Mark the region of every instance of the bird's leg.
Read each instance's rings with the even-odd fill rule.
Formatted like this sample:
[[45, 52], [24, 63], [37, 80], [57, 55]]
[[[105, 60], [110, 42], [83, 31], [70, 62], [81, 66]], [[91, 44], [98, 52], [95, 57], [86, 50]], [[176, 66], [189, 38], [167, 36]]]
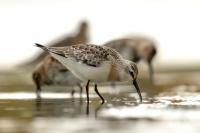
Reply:
[[80, 91], [80, 99], [82, 97], [82, 93], [83, 89], [80, 83], [77, 83], [78, 87], [79, 85]]
[[87, 101], [89, 104], [89, 86], [90, 80], [88, 80], [86, 87], [86, 89]]
[[95, 84], [95, 91], [101, 99], [102, 101], [102, 105], [104, 103], [104, 99], [99, 92], [97, 88], [97, 84]]
[[75, 93], [74, 87], [72, 87], [71, 93], [72, 99], [74, 97], [74, 93]]
[[36, 95], [38, 99], [42, 98], [40, 97], [41, 89], [41, 84], [40, 83], [41, 77], [39, 73], [33, 73], [33, 77], [32, 77], [34, 82], [36, 86]]
[[41, 92], [41, 88], [40, 84], [35, 85], [37, 86], [36, 89], [36, 95], [38, 99], [41, 99], [41, 95], [40, 97]]

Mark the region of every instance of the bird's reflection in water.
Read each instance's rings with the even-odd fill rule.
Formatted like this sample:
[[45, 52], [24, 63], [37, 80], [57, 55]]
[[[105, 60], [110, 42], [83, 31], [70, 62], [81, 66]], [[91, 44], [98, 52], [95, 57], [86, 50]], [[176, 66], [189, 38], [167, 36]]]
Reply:
[[99, 104], [99, 105], [95, 110], [95, 118], [98, 118], [98, 113], [100, 110], [104, 105], [105, 104]]
[[[35, 100], [36, 113], [37, 112], [40, 112], [41, 111], [42, 101], [43, 100], [39, 97], [38, 96]], [[37, 116], [39, 116], [37, 115], [41, 113], [37, 113], [36, 117]]]
[[[98, 113], [100, 109], [105, 105], [101, 103], [98, 104], [94, 106], [96, 107], [92, 108], [94, 111], [94, 117], [97, 118], [98, 117]], [[90, 111], [91, 107], [90, 109], [90, 103], [86, 102], [86, 114], [89, 118]], [[92, 117], [93, 117], [93, 116], [92, 115]]]
[[83, 98], [78, 98], [72, 97], [68, 99], [45, 99], [39, 98], [35, 99], [35, 109], [34, 113], [36, 117], [55, 117], [59, 116], [76, 117], [83, 116], [84, 118], [85, 114], [87, 117], [93, 117], [97, 118], [98, 114], [98, 112], [104, 105], [105, 104], [98, 103], [95, 101], [93, 101], [89, 103]]
[[90, 112], [89, 111], [89, 102], [87, 102], [86, 105], [86, 114], [88, 117]]

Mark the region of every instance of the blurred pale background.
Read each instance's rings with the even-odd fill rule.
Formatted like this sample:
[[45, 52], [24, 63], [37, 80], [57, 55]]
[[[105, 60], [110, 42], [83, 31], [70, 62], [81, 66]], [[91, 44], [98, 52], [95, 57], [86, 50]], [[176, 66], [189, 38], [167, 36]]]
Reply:
[[[200, 129], [200, 38], [200, 0], [0, 0], [0, 132], [9, 133], [80, 133], [147, 133], [187, 133], [199, 133]], [[138, 104], [138, 99], [137, 95], [134, 91], [133, 86], [129, 84], [116, 84], [115, 87], [107, 85], [98, 85], [99, 91], [106, 100], [105, 104], [100, 104], [100, 99], [94, 92], [92, 83], [90, 89], [90, 101], [87, 105], [85, 92], [80, 99], [79, 87], [65, 86], [50, 86], [42, 85], [42, 99], [36, 99], [35, 90], [36, 87], [31, 77], [33, 69], [31, 69], [17, 65], [29, 60], [41, 50], [35, 47], [34, 43], [46, 44], [60, 37], [64, 34], [70, 34], [77, 30], [81, 20], [88, 20], [90, 30], [89, 32], [90, 42], [99, 45], [112, 39], [120, 37], [136, 35], [144, 35], [156, 40], [158, 48], [158, 56], [153, 64], [156, 68], [155, 79], [153, 84], [150, 80], [148, 70], [141, 75], [140, 66], [138, 80], [144, 100], [143, 104]], [[71, 90], [75, 88], [75, 96], [71, 96]], [[82, 87], [86, 88], [84, 82]]]
[[168, 64], [194, 65], [200, 63], [200, 41], [199, 37], [200, 33], [200, 20], [199, 16], [200, 10], [200, 0], [50, 0], [0, 0], [0, 64], [2, 68], [8, 68], [27, 60], [35, 54], [38, 48], [34, 47], [34, 43], [36, 42], [44, 44], [55, 39], [63, 34], [70, 33], [76, 29], [80, 20], [86, 20], [89, 22], [90, 30], [90, 43], [100, 44], [115, 38], [124, 36], [137, 34], [149, 36], [156, 40], [159, 48], [159, 55], [156, 60], [157, 63], [163, 65]]

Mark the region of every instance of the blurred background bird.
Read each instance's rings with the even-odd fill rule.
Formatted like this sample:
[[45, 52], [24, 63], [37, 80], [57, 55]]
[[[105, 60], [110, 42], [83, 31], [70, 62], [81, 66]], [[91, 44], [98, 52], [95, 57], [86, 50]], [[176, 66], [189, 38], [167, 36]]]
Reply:
[[36, 93], [38, 98], [40, 98], [41, 87], [45, 85], [57, 85], [62, 86], [66, 85], [67, 86], [71, 86], [72, 88], [71, 92], [74, 93], [74, 88], [72, 87], [79, 86], [80, 90], [80, 96], [82, 93], [82, 88], [80, 83], [82, 82], [74, 76], [69, 70], [55, 59], [52, 56], [48, 55], [43, 61], [38, 64], [32, 74], [32, 78], [34, 83], [36, 87]]
[[150, 79], [152, 82], [153, 83], [154, 81], [153, 76], [154, 70], [152, 64], [153, 58], [155, 57], [157, 50], [155, 44], [155, 42], [151, 39], [146, 37], [138, 36], [133, 36], [135, 37], [126, 38], [122, 38], [109, 41], [103, 44], [106, 46], [113, 48], [117, 51], [125, 58], [134, 62], [138, 62], [141, 60], [145, 60], [143, 61], [147, 62], [149, 69]]
[[[47, 46], [51, 46], [55, 47], [60, 46], [58, 47], [63, 46], [68, 46], [77, 44], [82, 43], [87, 43], [89, 41], [88, 32], [88, 25], [87, 21], [84, 21], [80, 22], [79, 26], [76, 32], [75, 30], [74, 33], [69, 34], [62, 36], [59, 38], [46, 44]], [[27, 62], [22, 64], [22, 66], [33, 66], [37, 64], [44, 59], [47, 54], [48, 53], [43, 52], [41, 53], [40, 51], [40, 53], [36, 55], [33, 59]]]

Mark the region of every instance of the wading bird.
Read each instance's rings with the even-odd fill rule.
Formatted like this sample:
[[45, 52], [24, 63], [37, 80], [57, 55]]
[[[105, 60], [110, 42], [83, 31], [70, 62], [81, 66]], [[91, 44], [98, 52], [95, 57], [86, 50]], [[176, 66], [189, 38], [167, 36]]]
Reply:
[[[100, 46], [89, 44], [82, 44], [63, 47], [47, 47], [36, 43], [36, 46], [48, 52], [56, 59], [66, 67], [78, 78], [82, 81], [87, 83], [86, 88], [87, 98], [87, 102], [89, 102], [89, 85], [90, 81], [94, 83], [95, 85], [95, 91], [101, 99], [103, 104], [104, 103], [104, 99], [99, 92], [97, 88], [97, 83], [111, 81], [127, 81], [132, 80], [133, 84], [135, 87], [139, 96], [140, 100], [141, 103], [142, 101], [142, 97], [137, 81], [138, 70], [136, 65], [134, 62], [127, 60], [124, 59], [118, 52], [111, 48], [104, 46]], [[121, 77], [116, 79], [115, 77], [109, 75], [113, 75], [111, 74], [114, 73], [119, 77]]]

